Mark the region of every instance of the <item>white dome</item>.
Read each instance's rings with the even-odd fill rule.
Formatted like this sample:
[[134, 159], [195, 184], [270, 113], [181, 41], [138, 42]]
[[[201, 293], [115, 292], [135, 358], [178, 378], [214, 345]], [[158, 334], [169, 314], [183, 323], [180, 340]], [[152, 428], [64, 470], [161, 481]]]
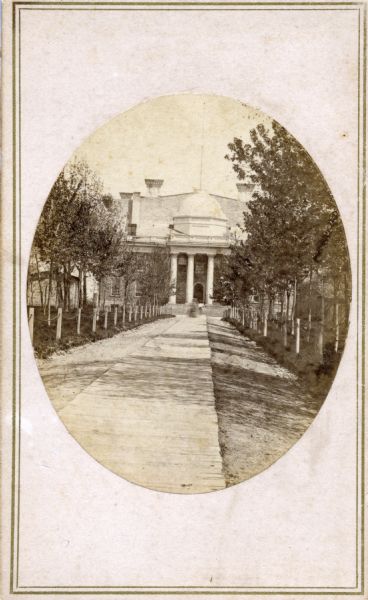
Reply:
[[226, 217], [222, 210], [220, 205], [215, 198], [203, 190], [199, 190], [191, 194], [182, 200], [178, 216], [187, 217], [213, 218], [226, 220]]

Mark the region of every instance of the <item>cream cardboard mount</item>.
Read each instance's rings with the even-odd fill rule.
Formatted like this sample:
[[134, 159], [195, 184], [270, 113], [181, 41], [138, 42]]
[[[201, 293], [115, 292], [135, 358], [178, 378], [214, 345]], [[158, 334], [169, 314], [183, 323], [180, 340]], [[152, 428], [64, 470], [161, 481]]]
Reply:
[[193, 2], [5, 2], [4, 6], [2, 344], [4, 351], [2, 378], [2, 486], [2, 597], [71, 596], [315, 596], [364, 596], [364, 402], [365, 302], [366, 4], [357, 2]]

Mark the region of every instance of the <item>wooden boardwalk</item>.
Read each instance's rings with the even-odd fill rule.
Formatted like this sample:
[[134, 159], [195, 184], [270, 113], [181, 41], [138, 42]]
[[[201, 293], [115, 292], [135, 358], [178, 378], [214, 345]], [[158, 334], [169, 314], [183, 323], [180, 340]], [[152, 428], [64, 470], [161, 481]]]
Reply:
[[[225, 487], [218, 437], [218, 425], [212, 377], [211, 358], [205, 316], [194, 318], [180, 316], [156, 327], [154, 323], [141, 344], [131, 344], [132, 352], [128, 353], [125, 346], [128, 341], [122, 335], [121, 343], [124, 348], [120, 357], [115, 339], [113, 360], [104, 364], [105, 370], [97, 369], [93, 379], [93, 365], [84, 360], [84, 364], [90, 375], [87, 385], [69, 400], [58, 405], [56, 397], [54, 403], [64, 424], [81, 446], [99, 462], [117, 474], [139, 485], [167, 492], [197, 493], [218, 490]], [[81, 348], [79, 355], [84, 355]]]

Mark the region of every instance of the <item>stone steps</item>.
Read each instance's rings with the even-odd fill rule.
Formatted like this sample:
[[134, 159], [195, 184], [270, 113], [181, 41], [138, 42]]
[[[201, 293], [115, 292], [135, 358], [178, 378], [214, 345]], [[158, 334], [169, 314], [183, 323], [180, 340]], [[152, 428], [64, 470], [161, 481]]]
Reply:
[[[165, 307], [165, 312], [169, 314], [178, 315], [187, 315], [191, 304], [167, 304]], [[208, 316], [218, 317], [222, 317], [226, 307], [218, 304], [214, 304], [212, 305], [205, 305], [202, 313]]]

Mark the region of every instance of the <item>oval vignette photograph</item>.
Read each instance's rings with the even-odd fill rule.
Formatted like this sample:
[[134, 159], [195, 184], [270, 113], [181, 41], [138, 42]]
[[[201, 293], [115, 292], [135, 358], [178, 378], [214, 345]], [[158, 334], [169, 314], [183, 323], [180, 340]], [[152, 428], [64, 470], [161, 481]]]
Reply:
[[27, 276], [27, 305], [30, 336], [41, 379], [56, 413], [74, 440], [98, 463], [129, 482], [160, 492], [190, 494], [214, 492], [245, 481], [270, 467], [297, 442], [312, 423], [327, 396], [339, 366], [348, 333], [351, 292], [350, 260], [343, 224], [331, 190], [311, 155], [282, 125], [255, 108], [226, 97], [195, 94], [180, 94], [151, 99], [113, 118], [87, 138], [62, 169], [45, 200], [33, 240]]

